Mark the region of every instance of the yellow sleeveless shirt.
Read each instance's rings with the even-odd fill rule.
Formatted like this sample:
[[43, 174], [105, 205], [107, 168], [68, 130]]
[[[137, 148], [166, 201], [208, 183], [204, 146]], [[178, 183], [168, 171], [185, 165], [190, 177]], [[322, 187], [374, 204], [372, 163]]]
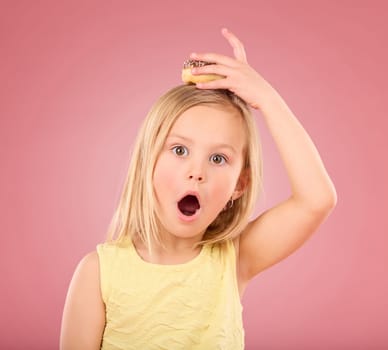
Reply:
[[236, 257], [233, 243], [229, 241], [221, 245], [204, 246], [199, 254], [187, 263], [175, 265], [161, 265], [149, 263], [141, 259], [130, 240], [126, 247], [105, 243], [97, 246], [100, 265], [101, 290], [106, 309], [106, 323], [101, 348], [105, 350], [131, 349], [142, 350], [211, 350], [215, 349], [230, 350], [240, 350], [244, 348], [244, 331], [242, 323], [242, 306], [240, 302], [236, 273]]

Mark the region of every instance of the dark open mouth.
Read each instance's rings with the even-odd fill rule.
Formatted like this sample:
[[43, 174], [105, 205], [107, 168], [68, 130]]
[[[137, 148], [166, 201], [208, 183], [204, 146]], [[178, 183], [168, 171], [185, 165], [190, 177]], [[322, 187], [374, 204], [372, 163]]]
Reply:
[[195, 214], [196, 212], [200, 207], [199, 201], [198, 200], [196, 196], [192, 195], [188, 195], [184, 197], [178, 202], [178, 207], [181, 212], [185, 215], [187, 216], [191, 216]]

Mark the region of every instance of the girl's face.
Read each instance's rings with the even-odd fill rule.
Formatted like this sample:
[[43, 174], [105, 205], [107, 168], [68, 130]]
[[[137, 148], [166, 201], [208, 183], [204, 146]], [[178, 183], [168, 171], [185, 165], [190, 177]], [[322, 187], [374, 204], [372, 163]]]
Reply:
[[201, 239], [206, 229], [223, 209], [231, 197], [235, 199], [242, 194], [241, 187], [243, 181], [239, 181], [243, 163], [243, 151], [246, 144], [246, 136], [242, 118], [235, 110], [202, 105], [190, 108], [179, 117], [171, 129], [156, 163], [153, 176], [153, 185], [156, 196], [158, 217], [163, 227], [162, 237], [167, 234], [182, 238], [190, 238]]

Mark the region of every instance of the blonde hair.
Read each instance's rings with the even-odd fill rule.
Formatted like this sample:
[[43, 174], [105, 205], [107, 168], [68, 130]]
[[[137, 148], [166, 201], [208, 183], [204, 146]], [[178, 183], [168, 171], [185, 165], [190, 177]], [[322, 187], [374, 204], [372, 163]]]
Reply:
[[262, 188], [262, 160], [260, 143], [254, 118], [248, 106], [244, 101], [228, 90], [201, 90], [192, 85], [181, 85], [172, 89], [158, 99], [149, 112], [137, 136], [128, 172], [118, 205], [108, 230], [108, 241], [114, 242], [118, 244], [122, 243], [128, 238], [138, 236], [150, 250], [151, 242], [161, 242], [158, 233], [160, 224], [157, 218], [153, 185], [153, 174], [156, 162], [172, 126], [182, 113], [192, 107], [200, 105], [212, 105], [219, 108], [234, 109], [244, 120], [247, 143], [244, 156], [245, 158], [242, 171], [247, 172], [248, 182], [243, 195], [235, 201], [230, 209], [221, 211], [217, 217], [208, 227], [199, 245], [212, 244], [225, 241], [241, 233], [248, 223], [259, 193]]

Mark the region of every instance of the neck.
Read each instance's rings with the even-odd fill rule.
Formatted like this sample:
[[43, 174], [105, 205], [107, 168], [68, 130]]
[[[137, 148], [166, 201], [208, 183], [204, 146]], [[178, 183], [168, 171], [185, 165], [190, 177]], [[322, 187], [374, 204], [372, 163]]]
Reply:
[[[159, 264], [178, 264], [188, 262], [197, 256], [203, 247], [194, 245], [199, 242], [203, 237], [179, 238], [175, 237], [175, 240], [168, 236], [167, 240], [163, 235], [161, 238], [163, 245], [157, 242], [151, 242], [151, 249], [148, 249], [147, 245], [138, 237], [133, 240], [136, 250], [142, 259], [148, 262]], [[152, 256], [150, 253], [151, 250]]]

